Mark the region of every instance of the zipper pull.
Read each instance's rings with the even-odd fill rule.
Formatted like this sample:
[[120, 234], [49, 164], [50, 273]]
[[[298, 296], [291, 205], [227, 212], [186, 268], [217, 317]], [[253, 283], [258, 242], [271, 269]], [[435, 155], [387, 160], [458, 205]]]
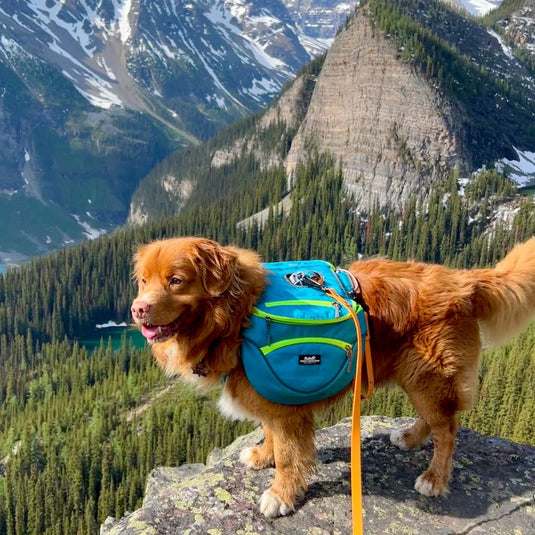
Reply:
[[340, 303], [333, 301], [332, 305], [335, 307], [335, 319], [337, 319], [340, 317], [341, 307]]
[[353, 350], [352, 346], [348, 345], [346, 345], [345, 350], [346, 350], [346, 354], [348, 361], [347, 373], [350, 373], [352, 368], [353, 354]]
[[271, 318], [267, 316], [265, 319], [267, 331], [267, 344], [268, 346], [271, 345], [271, 334], [270, 330], [271, 326]]

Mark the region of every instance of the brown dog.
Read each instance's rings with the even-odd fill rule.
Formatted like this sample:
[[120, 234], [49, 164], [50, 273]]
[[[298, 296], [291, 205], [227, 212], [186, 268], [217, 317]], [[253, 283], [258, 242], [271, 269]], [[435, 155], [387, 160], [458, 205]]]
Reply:
[[[437, 496], [446, 493], [451, 472], [454, 443], [457, 430], [456, 413], [472, 406], [477, 394], [479, 357], [482, 347], [503, 344], [526, 326], [535, 314], [535, 238], [513, 250], [495, 269], [456, 270], [421, 263], [372, 260], [353, 263], [350, 269], [360, 283], [364, 305], [368, 311], [371, 335], [371, 349], [376, 385], [396, 381], [407, 393], [420, 417], [411, 428], [392, 432], [391, 441], [403, 449], [421, 446], [431, 432], [434, 442], [434, 453], [429, 468], [416, 479], [415, 489], [424, 495]], [[135, 275], [140, 291], [132, 306], [133, 318], [150, 344], [155, 358], [168, 375], [177, 374], [194, 383], [213, 384], [227, 377], [219, 404], [222, 413], [235, 419], [248, 418], [262, 423], [265, 435], [263, 445], [242, 451], [241, 460], [248, 467], [259, 469], [275, 464], [276, 469], [273, 484], [262, 496], [259, 509], [268, 517], [288, 514], [307, 488], [306, 478], [315, 463], [313, 411], [325, 402], [300, 406], [280, 405], [264, 399], [250, 386], [240, 360], [240, 332], [266, 283], [265, 272], [256, 253], [200, 238], [179, 238], [153, 242], [141, 247], [135, 257]]]

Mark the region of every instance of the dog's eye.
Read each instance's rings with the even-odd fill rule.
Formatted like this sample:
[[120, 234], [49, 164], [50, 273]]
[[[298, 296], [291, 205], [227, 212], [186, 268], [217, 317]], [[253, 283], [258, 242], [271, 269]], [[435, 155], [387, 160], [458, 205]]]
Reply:
[[144, 285], [145, 285], [147, 281], [146, 282], [146, 278], [141, 278], [140, 281], [141, 284]]
[[181, 284], [182, 282], [182, 280], [180, 278], [176, 277], [172, 277], [169, 282], [169, 285], [172, 286], [177, 286]]

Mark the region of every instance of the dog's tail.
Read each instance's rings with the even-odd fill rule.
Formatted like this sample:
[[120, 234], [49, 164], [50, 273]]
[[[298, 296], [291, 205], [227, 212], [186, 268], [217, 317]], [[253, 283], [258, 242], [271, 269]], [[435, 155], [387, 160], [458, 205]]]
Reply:
[[483, 344], [487, 347], [495, 347], [505, 344], [524, 329], [535, 316], [535, 237], [526, 242], [518, 245], [493, 269], [477, 270], [478, 275], [476, 285], [474, 308], [475, 317], [479, 318]]

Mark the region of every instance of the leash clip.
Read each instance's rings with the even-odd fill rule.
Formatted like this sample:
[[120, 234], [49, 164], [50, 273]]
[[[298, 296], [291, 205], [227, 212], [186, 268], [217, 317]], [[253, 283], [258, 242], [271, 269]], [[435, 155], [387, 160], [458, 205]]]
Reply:
[[[348, 270], [338, 267], [335, 272], [335, 273], [342, 288], [344, 288], [348, 297], [354, 300], [359, 301], [359, 297], [362, 295], [360, 285], [355, 275]], [[339, 274], [342, 274], [346, 277], [351, 289], [348, 292], [347, 285], [343, 283], [340, 279]]]
[[318, 288], [325, 291], [325, 285], [324, 287], [325, 280], [323, 275], [315, 271], [299, 271], [286, 275], [286, 279], [293, 285], [302, 287], [305, 286], [313, 288]]

